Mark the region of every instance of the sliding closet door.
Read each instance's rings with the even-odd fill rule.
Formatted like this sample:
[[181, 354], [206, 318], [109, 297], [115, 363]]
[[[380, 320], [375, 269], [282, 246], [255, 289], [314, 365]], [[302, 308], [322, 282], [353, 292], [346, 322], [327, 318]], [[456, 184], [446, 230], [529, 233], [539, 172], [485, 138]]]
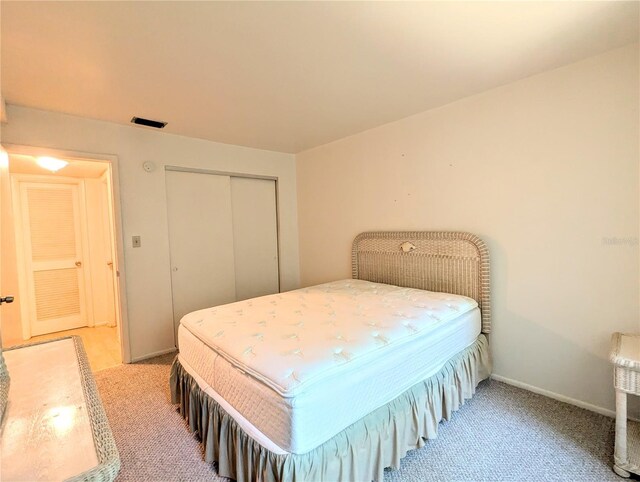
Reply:
[[181, 318], [189, 312], [231, 302], [236, 301], [234, 254], [234, 244], [231, 199], [231, 177], [188, 172], [166, 171], [166, 179], [171, 265], [174, 324], [176, 332]]
[[278, 249], [276, 202], [276, 182], [272, 180], [231, 177], [231, 192], [233, 216], [233, 243], [235, 255], [235, 276], [236, 296], [238, 300], [242, 300], [279, 292]]

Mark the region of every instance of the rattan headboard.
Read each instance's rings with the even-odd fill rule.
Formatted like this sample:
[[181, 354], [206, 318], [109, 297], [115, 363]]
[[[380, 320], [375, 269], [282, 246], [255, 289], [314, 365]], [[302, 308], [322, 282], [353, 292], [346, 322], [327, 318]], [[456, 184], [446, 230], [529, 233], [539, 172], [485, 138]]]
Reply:
[[491, 327], [489, 254], [485, 243], [478, 237], [470, 233], [458, 232], [425, 232], [365, 232], [357, 236], [353, 242], [352, 259], [352, 278], [439, 292], [445, 292], [467, 296], [477, 300], [482, 316], [482, 333], [489, 333]]

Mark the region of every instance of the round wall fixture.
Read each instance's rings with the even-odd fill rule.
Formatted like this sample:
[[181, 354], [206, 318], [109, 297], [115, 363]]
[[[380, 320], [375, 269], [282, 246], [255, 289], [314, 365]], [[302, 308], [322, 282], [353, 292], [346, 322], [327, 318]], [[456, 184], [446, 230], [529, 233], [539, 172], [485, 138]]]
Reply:
[[143, 169], [147, 172], [151, 172], [155, 170], [155, 165], [153, 162], [149, 161], [145, 161], [143, 164]]

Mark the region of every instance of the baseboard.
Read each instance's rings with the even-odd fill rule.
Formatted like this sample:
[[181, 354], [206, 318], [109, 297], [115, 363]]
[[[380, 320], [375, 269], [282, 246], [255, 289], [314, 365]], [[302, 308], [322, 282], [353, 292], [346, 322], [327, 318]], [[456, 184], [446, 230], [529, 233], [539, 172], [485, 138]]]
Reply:
[[143, 355], [139, 357], [133, 358], [130, 363], [134, 363], [152, 358], [157, 356], [164, 355], [170, 353], [178, 351], [175, 347]]
[[101, 322], [96, 322], [91, 326], [93, 327], [108, 326], [106, 327], [112, 328], [117, 327], [117, 325], [116, 323], [110, 324], [110, 322], [108, 321], [99, 321]]
[[597, 406], [563, 395], [528, 384], [501, 376], [502, 375], [492, 374], [491, 379], [511, 385], [520, 388], [566, 403], [609, 417], [615, 418], [615, 412], [605, 408]]

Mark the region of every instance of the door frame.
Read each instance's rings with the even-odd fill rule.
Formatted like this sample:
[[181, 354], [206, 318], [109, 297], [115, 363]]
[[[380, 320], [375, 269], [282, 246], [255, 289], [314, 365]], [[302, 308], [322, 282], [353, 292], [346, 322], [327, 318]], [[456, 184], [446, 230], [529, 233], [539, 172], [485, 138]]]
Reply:
[[93, 326], [94, 313], [92, 297], [88, 294], [92, 292], [92, 280], [90, 263], [86, 262], [89, 251], [84, 179], [59, 176], [21, 174], [9, 174], [11, 179], [12, 199], [14, 218], [16, 242], [16, 251], [19, 293], [22, 300], [28, 300], [28, 303], [21, 303], [21, 322], [23, 339], [28, 340], [32, 337], [31, 323], [36, 318], [35, 309], [36, 300], [32, 298], [33, 272], [28, 268], [32, 262], [29, 258], [26, 247], [26, 240], [24, 236], [26, 229], [26, 223], [21, 185], [29, 183], [38, 184], [72, 184], [78, 187], [78, 207], [79, 211], [81, 247], [84, 265], [83, 270], [83, 290], [84, 300], [80, 300], [81, 306], [84, 305], [87, 326]]
[[23, 145], [2, 143], [3, 147], [9, 155], [16, 154], [36, 157], [43, 156], [57, 157], [67, 159], [107, 163], [111, 167], [108, 171], [110, 177], [109, 182], [111, 190], [111, 199], [113, 234], [113, 248], [116, 254], [114, 261], [115, 304], [116, 320], [118, 326], [122, 363], [131, 363], [130, 334], [129, 323], [127, 311], [126, 282], [126, 275], [124, 259], [124, 233], [122, 221], [121, 209], [119, 175], [119, 161], [117, 156], [108, 154], [100, 154]]

